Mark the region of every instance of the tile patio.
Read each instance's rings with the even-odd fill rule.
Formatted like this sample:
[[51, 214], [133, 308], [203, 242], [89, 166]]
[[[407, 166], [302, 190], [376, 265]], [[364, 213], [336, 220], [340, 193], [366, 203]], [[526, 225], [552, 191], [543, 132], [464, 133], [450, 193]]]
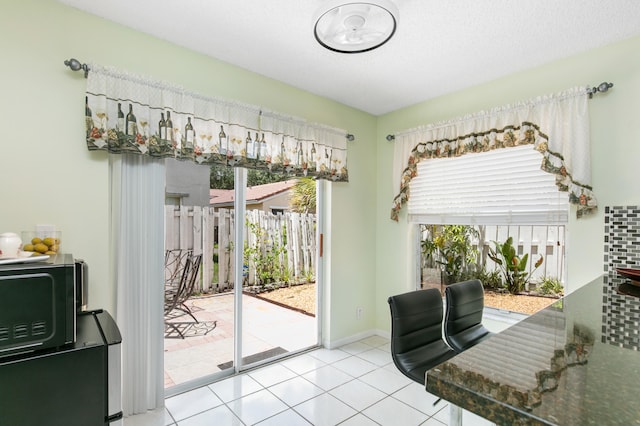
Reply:
[[[184, 339], [176, 338], [164, 338], [165, 362], [164, 380], [166, 388], [221, 371], [221, 365], [233, 361], [234, 341], [234, 323], [233, 319], [234, 299], [232, 294], [222, 294], [191, 299], [188, 303], [197, 319], [204, 322], [216, 321], [216, 327], [205, 335], [189, 336]], [[244, 322], [243, 326], [244, 336], [242, 344], [244, 357], [280, 348], [290, 352], [310, 347], [316, 344], [315, 318], [247, 295], [243, 295]], [[175, 321], [188, 321], [190, 317], [184, 316]]]

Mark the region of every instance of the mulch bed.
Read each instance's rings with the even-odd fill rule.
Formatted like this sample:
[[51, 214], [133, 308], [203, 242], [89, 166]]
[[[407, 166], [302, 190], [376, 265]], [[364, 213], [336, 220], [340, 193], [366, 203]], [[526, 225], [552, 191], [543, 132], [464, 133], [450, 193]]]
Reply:
[[278, 305], [287, 308], [292, 309], [310, 316], [315, 317], [316, 303], [316, 287], [314, 282], [309, 284], [292, 285], [287, 287], [283, 287], [272, 291], [262, 292], [258, 294], [251, 292], [243, 292], [252, 296]]
[[499, 293], [491, 291], [485, 291], [484, 298], [485, 306], [491, 307], [504, 310], [522, 313], [530, 315], [542, 309], [556, 301], [558, 298], [535, 295], [530, 295], [522, 294], [514, 295], [507, 293]]
[[[245, 293], [250, 295], [311, 316], [315, 316], [316, 300], [316, 290], [315, 283], [310, 284], [292, 285], [288, 287], [284, 287], [271, 291], [262, 292], [258, 294], [252, 293]], [[553, 297], [549, 297], [530, 294], [523, 294], [515, 295], [485, 290], [485, 306], [492, 307], [498, 309], [528, 314], [532, 314], [540, 310], [559, 299]]]

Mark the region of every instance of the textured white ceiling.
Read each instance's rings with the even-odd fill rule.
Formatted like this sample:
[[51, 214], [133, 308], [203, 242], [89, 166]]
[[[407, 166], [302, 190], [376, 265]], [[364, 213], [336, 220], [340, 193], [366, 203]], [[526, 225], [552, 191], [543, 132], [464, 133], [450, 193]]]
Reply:
[[[395, 0], [400, 13], [398, 30], [392, 39], [379, 49], [359, 54], [342, 54], [329, 51], [320, 46], [313, 37], [313, 15], [325, 0], [79, 0], [59, 0], [64, 3], [143, 32], [370, 113], [378, 115], [580, 52], [640, 34], [640, 0]], [[576, 84], [596, 84], [600, 82], [576, 82]]]

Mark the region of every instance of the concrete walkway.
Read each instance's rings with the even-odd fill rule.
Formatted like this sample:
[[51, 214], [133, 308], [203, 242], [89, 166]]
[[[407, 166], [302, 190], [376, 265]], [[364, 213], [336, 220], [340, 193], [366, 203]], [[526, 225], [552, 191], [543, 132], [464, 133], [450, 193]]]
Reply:
[[[202, 322], [216, 322], [216, 327], [205, 335], [195, 335], [184, 338], [164, 338], [164, 377], [165, 389], [184, 382], [221, 371], [229, 367], [233, 359], [234, 345], [234, 296], [230, 293], [190, 299], [188, 303], [197, 319]], [[316, 319], [307, 315], [243, 294], [243, 357], [264, 353], [265, 355], [281, 353], [303, 349], [317, 344]], [[193, 321], [188, 315], [172, 320], [182, 322]], [[261, 358], [257, 355], [251, 358]]]

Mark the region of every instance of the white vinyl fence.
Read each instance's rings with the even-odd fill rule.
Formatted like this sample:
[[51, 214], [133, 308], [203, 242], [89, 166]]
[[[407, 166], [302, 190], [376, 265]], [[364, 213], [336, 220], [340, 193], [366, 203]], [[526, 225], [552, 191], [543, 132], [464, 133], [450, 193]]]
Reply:
[[510, 235], [513, 239], [513, 245], [519, 257], [529, 253], [527, 271], [531, 271], [541, 254], [544, 260], [540, 267], [534, 271], [531, 277], [533, 282], [545, 277], [552, 277], [564, 282], [565, 229], [564, 225], [542, 226], [487, 226], [480, 227], [480, 240], [475, 242], [480, 253], [480, 260], [489, 272], [499, 268], [487, 255], [489, 248], [495, 249], [494, 240], [503, 244]]
[[[235, 219], [234, 210], [222, 209], [216, 211], [211, 207], [185, 206], [165, 206], [165, 250], [175, 249], [192, 250], [193, 254], [202, 254], [201, 279], [203, 292], [219, 292], [232, 289], [234, 284], [233, 230]], [[254, 248], [254, 252], [267, 253], [275, 247], [281, 248], [278, 258], [289, 282], [307, 282], [315, 279], [316, 225], [316, 215], [287, 212], [280, 214], [273, 214], [258, 210], [248, 210], [246, 214], [245, 239], [248, 247]], [[256, 264], [245, 259], [245, 285], [256, 285]]]
[[[488, 256], [489, 248], [495, 249], [495, 241], [503, 243], [511, 236], [517, 253], [521, 258], [524, 254], [529, 253], [527, 271], [531, 272], [540, 255], [544, 258], [542, 265], [532, 273], [531, 278], [533, 283], [545, 277], [557, 279], [564, 283], [565, 229], [564, 225], [534, 226], [506, 226], [484, 225], [475, 227], [480, 237], [471, 241], [472, 246], [478, 250], [478, 264], [482, 265], [489, 272], [500, 269]], [[432, 274], [433, 265], [429, 265], [431, 269], [423, 270], [422, 274]], [[439, 273], [437, 276], [431, 276], [427, 279], [440, 279]], [[427, 235], [425, 230], [423, 238]]]

